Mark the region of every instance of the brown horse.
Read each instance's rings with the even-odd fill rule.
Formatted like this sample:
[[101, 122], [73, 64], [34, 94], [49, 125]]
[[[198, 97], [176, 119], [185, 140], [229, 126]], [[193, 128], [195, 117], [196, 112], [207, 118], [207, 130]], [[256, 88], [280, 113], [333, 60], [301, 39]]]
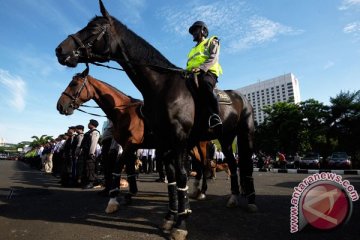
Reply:
[[[172, 225], [171, 238], [185, 239], [188, 233], [185, 221], [191, 212], [188, 196], [187, 177], [184, 162], [187, 157], [187, 151], [200, 141], [210, 140], [218, 136], [204, 132], [204, 125], [201, 118], [201, 110], [198, 106], [197, 96], [190, 89], [187, 78], [188, 74], [183, 70], [175, 66], [156, 49], [108, 13], [101, 0], [99, 0], [102, 16], [93, 18], [85, 27], [76, 33], [68, 36], [55, 50], [59, 63], [71, 67], [76, 67], [78, 63], [88, 63], [114, 61], [121, 65], [130, 79], [141, 93], [144, 99], [144, 113], [156, 138], [157, 149], [165, 153], [163, 158], [166, 168], [168, 181], [169, 209], [164, 219], [164, 228]], [[220, 111], [223, 124], [223, 134], [219, 139], [225, 156], [228, 161], [231, 173], [231, 188], [232, 194], [229, 201], [236, 202], [240, 193], [237, 166], [240, 170], [240, 184], [247, 199], [249, 208], [256, 209], [255, 200], [255, 192], [252, 174], [253, 170], [252, 162], [254, 125], [252, 108], [246, 98], [233, 91], [226, 91], [233, 103]], [[239, 167], [232, 153], [232, 143], [235, 137], [238, 137]]]
[[[119, 204], [116, 199], [119, 189], [120, 172], [124, 164], [126, 164], [126, 171], [129, 184], [129, 194], [125, 196], [127, 199], [136, 194], [138, 190], [136, 185], [135, 166], [136, 157], [134, 152], [139, 148], [154, 148], [150, 141], [145, 141], [145, 128], [143, 119], [138, 115], [139, 108], [143, 105], [142, 101], [130, 97], [118, 90], [112, 86], [94, 78], [88, 74], [88, 67], [83, 73], [75, 75], [70, 83], [59, 98], [57, 105], [57, 109], [61, 114], [70, 115], [84, 103], [93, 99], [113, 123], [114, 128], [113, 135], [114, 139], [123, 147], [123, 152], [117, 165], [113, 170], [114, 174], [113, 185], [110, 194], [111, 198], [105, 211], [111, 213], [118, 210]], [[149, 139], [150, 135], [146, 138]]]

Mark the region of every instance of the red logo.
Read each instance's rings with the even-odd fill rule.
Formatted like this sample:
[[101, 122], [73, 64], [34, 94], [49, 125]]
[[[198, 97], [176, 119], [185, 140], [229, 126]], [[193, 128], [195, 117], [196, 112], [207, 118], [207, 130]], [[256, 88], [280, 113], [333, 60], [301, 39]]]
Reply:
[[303, 215], [307, 222], [314, 227], [318, 229], [326, 230], [334, 228], [338, 226], [344, 222], [349, 215], [350, 205], [347, 194], [338, 187], [332, 184], [326, 183], [322, 183], [312, 187], [308, 190], [303, 198], [302, 205]]

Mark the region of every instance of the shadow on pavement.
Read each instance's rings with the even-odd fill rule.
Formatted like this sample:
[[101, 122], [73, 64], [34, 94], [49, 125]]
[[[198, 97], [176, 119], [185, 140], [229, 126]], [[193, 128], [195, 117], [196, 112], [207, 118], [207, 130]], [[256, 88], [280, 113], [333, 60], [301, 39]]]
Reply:
[[[167, 239], [165, 235], [158, 229], [167, 210], [167, 201], [166, 184], [161, 184], [146, 180], [139, 183], [140, 190], [130, 206], [121, 206], [120, 212], [110, 215], [103, 213], [109, 199], [97, 195], [95, 190], [84, 190], [72, 188], [63, 188], [59, 187], [58, 179], [30, 169], [25, 165], [18, 163], [14, 173], [10, 178], [11, 186], [0, 188], [0, 219], [5, 219], [12, 225], [19, 221], [24, 221], [38, 231], [47, 232], [38, 224], [49, 223], [52, 229], [66, 228], [70, 231], [78, 231], [79, 239], [98, 239], [102, 238], [113, 239]], [[360, 233], [360, 208], [359, 201], [353, 203], [353, 213], [349, 223], [342, 227], [328, 232], [317, 231], [308, 227], [297, 233], [291, 234], [289, 230], [291, 195], [277, 195], [276, 193], [260, 194], [256, 197], [259, 208], [259, 213], [248, 213], [245, 209], [246, 204], [245, 199], [241, 198], [241, 206], [234, 209], [225, 208], [228, 196], [223, 194], [224, 183], [218, 180], [212, 184], [208, 184], [211, 191], [205, 201], [190, 201], [193, 212], [188, 222], [189, 239], [262, 239], [359, 239]], [[294, 188], [300, 181], [287, 181], [274, 183], [272, 187], [283, 188]], [[360, 189], [360, 177], [347, 176], [356, 189]], [[6, 222], [0, 228], [0, 239], [12, 239], [10, 232], [3, 238]], [[53, 239], [69, 239], [74, 233], [68, 235], [62, 230], [63, 235]], [[46, 236], [40, 237], [36, 239], [52, 239]], [[263, 179], [267, 184], [271, 184], [267, 179]], [[273, 175], [267, 175], [259, 177], [269, 177]], [[257, 184], [262, 184], [260, 178]], [[11, 189], [13, 194], [9, 197]]]

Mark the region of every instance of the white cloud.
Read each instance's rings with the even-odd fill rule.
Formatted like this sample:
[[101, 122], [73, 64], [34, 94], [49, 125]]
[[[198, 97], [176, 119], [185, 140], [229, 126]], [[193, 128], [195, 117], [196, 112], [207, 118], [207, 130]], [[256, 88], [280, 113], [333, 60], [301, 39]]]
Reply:
[[[15, 75], [11, 75], [8, 71], [1, 69], [0, 70], [0, 87], [8, 91], [1, 95], [1, 99], [2, 97], [8, 103], [10, 107], [13, 107], [20, 112], [24, 110], [26, 104], [25, 102], [26, 88], [26, 84], [22, 79], [21, 77]], [[6, 96], [10, 94], [10, 97]]]
[[200, 4], [199, 2], [186, 5], [183, 10], [176, 7], [169, 7], [161, 9], [159, 15], [165, 19], [163, 30], [173, 32], [179, 35], [184, 36], [188, 34], [188, 29], [194, 21], [201, 20], [207, 23], [211, 35], [214, 34], [220, 37], [222, 41], [222, 48], [228, 52], [238, 52], [242, 50], [254, 47], [275, 40], [281, 35], [291, 35], [303, 33], [302, 31], [293, 29], [293, 28], [261, 16], [256, 15], [246, 3], [233, 0], [223, 1], [210, 4]]
[[355, 41], [356, 41], [360, 40], [360, 21], [356, 21], [358, 22], [353, 22], [346, 25], [343, 29], [343, 31], [344, 33], [353, 35], [355, 37]]
[[276, 40], [278, 36], [283, 35], [295, 35], [303, 32], [300, 30], [295, 30], [292, 28], [284, 25], [277, 22], [272, 21], [264, 17], [256, 16], [252, 16], [250, 20], [246, 22], [246, 30], [241, 37], [237, 39], [233, 39], [230, 44], [230, 48], [237, 51], [253, 47], [260, 44], [271, 41]]
[[184, 36], [188, 34], [188, 29], [194, 21], [200, 20], [205, 21], [210, 29], [210, 30], [228, 28], [226, 29], [238, 28], [239, 24], [239, 21], [242, 16], [240, 12], [244, 13], [247, 9], [244, 7], [245, 2], [229, 1], [225, 1], [223, 2], [217, 2], [210, 4], [205, 4], [201, 5], [200, 3], [196, 2], [186, 4], [183, 9], [179, 9], [176, 6], [163, 8], [160, 10], [159, 15], [165, 19], [165, 21], [163, 29], [170, 32], [174, 32], [180, 35]]
[[360, 22], [354, 22], [347, 24], [344, 28], [344, 30], [343, 28], [344, 33], [360, 33]]
[[343, 0], [339, 8], [339, 10], [346, 10], [356, 8], [360, 8], [360, 0]]

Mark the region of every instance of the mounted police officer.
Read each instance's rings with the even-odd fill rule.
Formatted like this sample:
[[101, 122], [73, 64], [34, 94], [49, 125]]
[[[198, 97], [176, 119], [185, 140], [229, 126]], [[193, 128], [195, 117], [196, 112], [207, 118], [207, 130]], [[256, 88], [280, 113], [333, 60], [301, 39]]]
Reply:
[[81, 144], [82, 154], [85, 162], [84, 183], [87, 184], [83, 187], [86, 189], [90, 189], [94, 187], [94, 183], [96, 179], [96, 173], [95, 169], [96, 165], [96, 157], [95, 153], [97, 145], [100, 136], [100, 132], [95, 128], [98, 126], [98, 122], [95, 120], [91, 119], [88, 125], [89, 131], [85, 133]]
[[220, 44], [219, 39], [215, 36], [208, 38], [208, 27], [203, 21], [197, 21], [189, 28], [189, 32], [193, 37], [193, 41], [197, 42], [196, 46], [191, 49], [188, 55], [187, 65], [186, 69], [198, 75], [199, 87], [201, 98], [202, 101], [207, 104], [207, 109], [209, 128], [219, 135], [222, 131], [222, 122], [219, 116], [219, 108], [216, 96], [214, 95], [213, 90], [217, 82], [219, 75], [222, 74], [222, 69], [219, 63]]

